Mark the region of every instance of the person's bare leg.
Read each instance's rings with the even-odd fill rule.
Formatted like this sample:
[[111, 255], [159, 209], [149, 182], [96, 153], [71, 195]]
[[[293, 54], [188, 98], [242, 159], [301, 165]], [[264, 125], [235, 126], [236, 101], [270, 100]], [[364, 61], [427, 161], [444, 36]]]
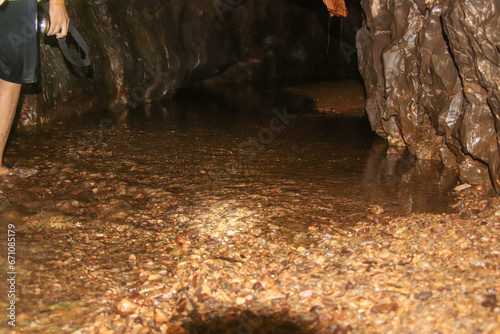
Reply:
[[3, 156], [6, 144], [13, 121], [15, 114], [19, 97], [21, 85], [19, 84], [8, 82], [0, 79], [0, 175], [3, 175], [9, 173], [9, 171], [3, 164]]

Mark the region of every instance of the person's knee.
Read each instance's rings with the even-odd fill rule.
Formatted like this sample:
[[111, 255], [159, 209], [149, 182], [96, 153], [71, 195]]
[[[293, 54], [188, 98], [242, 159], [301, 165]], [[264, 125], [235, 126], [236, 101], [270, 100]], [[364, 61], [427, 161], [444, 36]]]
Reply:
[[19, 94], [20, 88], [21, 88], [21, 84], [7, 81], [0, 79], [0, 95], [3, 92], [10, 95], [11, 94]]

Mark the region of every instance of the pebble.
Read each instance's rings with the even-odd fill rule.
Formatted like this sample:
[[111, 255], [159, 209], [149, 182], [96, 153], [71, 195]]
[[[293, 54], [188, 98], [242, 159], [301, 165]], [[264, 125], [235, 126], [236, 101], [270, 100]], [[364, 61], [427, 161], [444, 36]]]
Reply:
[[211, 297], [211, 296], [205, 293], [202, 293], [197, 296], [198, 303], [202, 303], [210, 299]]
[[313, 294], [314, 293], [310, 290], [303, 290], [305, 291], [301, 291], [299, 295], [302, 298], [308, 298], [312, 296]]
[[176, 242], [180, 243], [181, 244], [188, 243], [192, 239], [193, 235], [191, 232], [187, 231], [188, 232], [183, 232], [178, 234], [176, 238]]
[[443, 258], [447, 258], [453, 254], [453, 252], [449, 249], [445, 248], [447, 249], [443, 249], [439, 254], [439, 256]]
[[307, 250], [305, 247], [301, 246], [299, 246], [296, 250], [297, 252], [302, 254], [308, 251]]
[[31, 317], [29, 313], [25, 312], [21, 313], [16, 316], [16, 322], [17, 322], [21, 323], [30, 319], [31, 319]]
[[426, 300], [430, 298], [433, 294], [431, 291], [426, 291], [428, 292], [423, 292], [415, 294], [414, 297], [417, 299], [422, 300]]
[[402, 226], [402, 227], [398, 229], [393, 233], [396, 235], [397, 235], [401, 234], [407, 230], [409, 228], [406, 226]]
[[373, 283], [383, 284], [383, 283], [387, 282], [388, 278], [388, 275], [384, 273], [380, 273], [375, 275], [371, 279]]
[[315, 263], [319, 265], [323, 265], [325, 263], [326, 259], [326, 257], [321, 255], [319, 256], [317, 256], [314, 260]]
[[379, 253], [379, 257], [383, 259], [385, 259], [389, 258], [393, 255], [389, 249], [385, 248], [383, 248]]
[[375, 224], [385, 225], [389, 224], [389, 219], [385, 217], [381, 218], [376, 218], [373, 220]]
[[475, 259], [476, 258], [470, 258], [469, 262], [472, 266], [479, 267], [485, 267], [486, 265], [484, 261]]
[[256, 241], [257, 244], [262, 245], [264, 245], [268, 242], [263, 238], [258, 238]]
[[369, 210], [371, 212], [374, 214], [375, 214], [379, 215], [384, 213], [385, 211], [382, 206], [378, 205], [372, 205]]
[[369, 236], [358, 236], [360, 237], [355, 237], [350, 240], [350, 244], [351, 243], [355, 245], [359, 245], [364, 246], [369, 244], [373, 244], [375, 241], [373, 237]]
[[275, 288], [270, 288], [272, 289], [266, 290], [263, 294], [263, 299], [269, 301], [275, 299], [280, 299], [285, 298], [285, 297], [284, 293]]
[[150, 274], [148, 277], [148, 281], [153, 281], [159, 279], [159, 276], [155, 274]]
[[378, 314], [381, 313], [389, 313], [392, 311], [396, 311], [398, 308], [399, 307], [397, 303], [393, 302], [389, 303], [377, 304], [371, 308], [371, 312], [374, 313]]
[[465, 183], [460, 185], [459, 185], [454, 188], [453, 190], [457, 192], [460, 192], [464, 190], [473, 187], [469, 184]]
[[249, 233], [255, 236], [259, 236], [262, 232], [263, 231], [259, 228], [255, 228], [257, 229], [252, 229], [248, 232], [251, 232]]
[[427, 260], [422, 260], [417, 262], [417, 265], [425, 268], [429, 268], [431, 266], [431, 262]]
[[116, 304], [116, 308], [119, 313], [124, 316], [126, 316], [132, 313], [136, 310], [138, 306], [134, 303], [126, 298], [125, 298], [121, 300]]

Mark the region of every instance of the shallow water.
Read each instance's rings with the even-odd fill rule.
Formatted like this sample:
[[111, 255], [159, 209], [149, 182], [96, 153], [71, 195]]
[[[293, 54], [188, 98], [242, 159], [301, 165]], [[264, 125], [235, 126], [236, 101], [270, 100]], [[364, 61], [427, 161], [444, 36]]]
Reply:
[[173, 100], [129, 112], [110, 112], [64, 121], [34, 132], [15, 135], [7, 150], [6, 163], [14, 166], [19, 174], [0, 181], [0, 189], [3, 202], [15, 207], [19, 218], [47, 211], [90, 217], [102, 214], [101, 205], [117, 202], [116, 211], [123, 211], [122, 217], [116, 212], [109, 213], [123, 219], [138, 211], [151, 218], [190, 220], [193, 216], [201, 220], [227, 218], [243, 208], [278, 225], [307, 225], [315, 221], [331, 223], [349, 223], [376, 217], [376, 204], [385, 209], [383, 215], [404, 215], [414, 212], [449, 212], [453, 198], [448, 193], [457, 183], [455, 174], [431, 162], [415, 162], [407, 153], [388, 152], [386, 143], [371, 132], [367, 119], [360, 113], [342, 114], [343, 105], [336, 106], [336, 115], [316, 113], [311, 100], [297, 95], [280, 93], [272, 97], [249, 89], [234, 89], [223, 92], [185, 91]]
[[[162, 310], [168, 319], [169, 333], [176, 333], [175, 324], [201, 323], [200, 328], [206, 328], [205, 320], [185, 311], [187, 298], [196, 298], [210, 319], [226, 309], [223, 300], [249, 289], [264, 276], [293, 270], [294, 280], [283, 278], [275, 281], [302, 291], [310, 285], [299, 287], [294, 275], [304, 272], [308, 280], [325, 280], [327, 285], [340, 292], [335, 282], [347, 286], [338, 269], [356, 262], [348, 259], [351, 245], [362, 254], [382, 246], [370, 246], [378, 232], [356, 233], [354, 223], [362, 221], [358, 226], [372, 226], [375, 218], [387, 215], [406, 215], [412, 212], [450, 212], [453, 198], [448, 191], [457, 184], [455, 174], [429, 162], [415, 162], [406, 153], [388, 151], [385, 142], [374, 135], [361, 111], [353, 113], [352, 106], [340, 104], [335, 107], [335, 115], [322, 114], [315, 111], [311, 100], [291, 94], [266, 95], [247, 89], [235, 88], [220, 92], [186, 91], [172, 100], [129, 112], [108, 112], [65, 121], [32, 132], [15, 134], [8, 146], [6, 163], [14, 166], [15, 175], [0, 179], [0, 231], [6, 236], [8, 223], [16, 232], [17, 332], [22, 333], [92, 333], [113, 327], [119, 333], [136, 325], [136, 320], [154, 328], [158, 327], [150, 314]], [[120, 313], [121, 298], [129, 298], [142, 307], [130, 315]], [[273, 289], [255, 293], [254, 312], [260, 312], [263, 300], [271, 301]], [[200, 300], [202, 285], [210, 287], [210, 300]], [[291, 333], [286, 325], [282, 331], [264, 329], [255, 332]], [[1, 279], [0, 294], [6, 295], [7, 279]], [[382, 263], [379, 270], [386, 272], [388, 267], [399, 269], [403, 267]], [[385, 232], [385, 246], [398, 239]], [[0, 308], [5, 310], [10, 300], [0, 297]], [[300, 299], [297, 293], [289, 302], [298, 308]], [[0, 268], [9, 268], [5, 256], [0, 258]], [[0, 241], [0, 249], [7, 249], [7, 237]], [[225, 265], [207, 266], [214, 261], [226, 261]], [[319, 265], [310, 276], [311, 264]], [[297, 313], [307, 316], [309, 307]], [[379, 224], [388, 224], [389, 219], [380, 219]], [[356, 266], [366, 272], [364, 263]], [[350, 279], [352, 271], [343, 271]], [[8, 326], [3, 321], [0, 330]]]

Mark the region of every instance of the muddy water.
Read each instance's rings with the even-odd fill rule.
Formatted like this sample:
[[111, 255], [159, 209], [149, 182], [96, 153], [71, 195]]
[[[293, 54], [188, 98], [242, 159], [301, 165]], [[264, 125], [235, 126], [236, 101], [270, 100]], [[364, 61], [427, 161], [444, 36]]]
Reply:
[[383, 208], [385, 215], [403, 215], [415, 212], [449, 212], [452, 199], [447, 192], [456, 185], [456, 175], [436, 164], [415, 161], [405, 152], [387, 152], [387, 145], [371, 132], [367, 120], [362, 113], [341, 113], [343, 105], [336, 106], [336, 115], [317, 113], [310, 99], [283, 93], [273, 97], [247, 89], [222, 94], [193, 92], [183, 92], [176, 100], [138, 109], [130, 114], [112, 112], [63, 122], [33, 133], [16, 135], [8, 148], [6, 161], [15, 167], [17, 175], [2, 180], [1, 189], [5, 203], [14, 206], [21, 216], [37, 214], [43, 211], [62, 211], [74, 215], [99, 215], [100, 205], [116, 202], [116, 211], [137, 212], [156, 201], [162, 208], [145, 213], [151, 217], [168, 219], [171, 215], [220, 217], [245, 208], [280, 225], [289, 223], [308, 224], [317, 219], [334, 223], [349, 223], [372, 217]]

